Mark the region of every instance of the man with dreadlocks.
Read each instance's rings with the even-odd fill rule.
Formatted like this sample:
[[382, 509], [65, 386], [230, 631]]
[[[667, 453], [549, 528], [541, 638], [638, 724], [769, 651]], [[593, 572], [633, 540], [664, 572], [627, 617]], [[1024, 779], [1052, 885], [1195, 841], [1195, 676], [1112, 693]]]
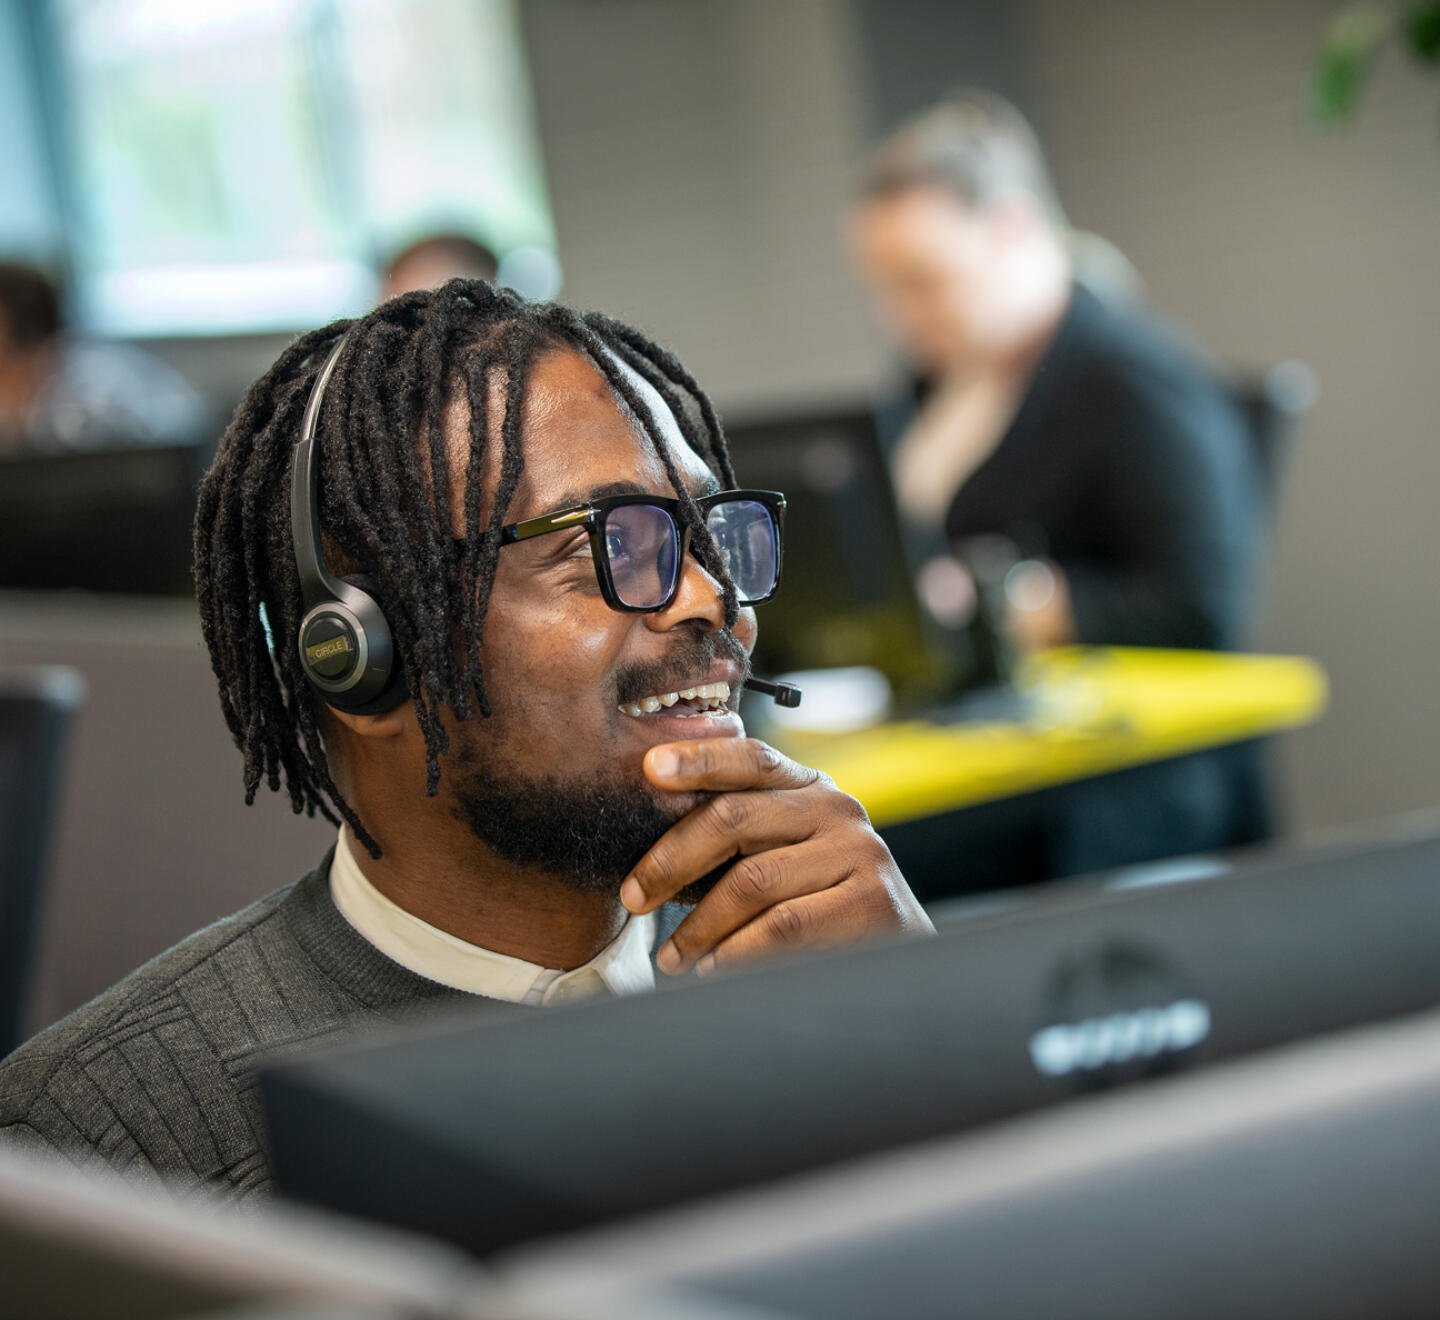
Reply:
[[[19, 1050], [0, 1069], [0, 1131], [11, 1140], [249, 1196], [271, 1185], [253, 1077], [259, 1058], [466, 995], [533, 1004], [651, 987], [655, 973], [706, 972], [781, 949], [930, 927], [860, 806], [820, 775], [745, 737], [735, 709], [756, 630], [751, 601], [765, 598], [765, 528], [778, 539], [773, 496], [738, 491], [714, 409], [678, 360], [622, 324], [458, 279], [300, 338], [245, 396], [200, 492], [195, 565], [200, 610], [227, 721], [243, 753], [247, 801], [262, 783], [339, 825], [338, 843], [313, 873], [179, 944]], [[300, 656], [308, 609], [302, 532], [293, 530], [289, 486], [312, 425], [321, 563], [378, 598], [403, 672], [398, 702], [327, 699]], [[749, 528], [737, 542], [725, 519]]]

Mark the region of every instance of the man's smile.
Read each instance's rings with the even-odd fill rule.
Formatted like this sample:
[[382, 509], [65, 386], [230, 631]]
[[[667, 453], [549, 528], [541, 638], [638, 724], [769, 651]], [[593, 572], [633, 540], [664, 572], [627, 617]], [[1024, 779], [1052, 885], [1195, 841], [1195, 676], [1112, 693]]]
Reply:
[[619, 681], [617, 710], [624, 724], [635, 721], [644, 729], [647, 742], [743, 735], [744, 727], [735, 710], [748, 669], [748, 656], [740, 643], [725, 633], [706, 639], [702, 645], [688, 645], [664, 662], [628, 670]]
[[726, 662], [711, 668], [701, 681], [673, 680], [677, 685], [671, 689], [663, 684], [631, 701], [618, 703], [618, 711], [625, 718], [639, 721], [652, 743], [659, 734], [662, 741], [710, 737], [743, 736], [744, 726], [731, 704], [732, 698], [738, 704], [741, 675], [739, 668]]
[[622, 703], [619, 708], [625, 714], [636, 717], [664, 712], [680, 717], [691, 717], [708, 714], [718, 714], [728, 710], [730, 687], [727, 682], [721, 681], [682, 688], [678, 690], [648, 695], [633, 703]]

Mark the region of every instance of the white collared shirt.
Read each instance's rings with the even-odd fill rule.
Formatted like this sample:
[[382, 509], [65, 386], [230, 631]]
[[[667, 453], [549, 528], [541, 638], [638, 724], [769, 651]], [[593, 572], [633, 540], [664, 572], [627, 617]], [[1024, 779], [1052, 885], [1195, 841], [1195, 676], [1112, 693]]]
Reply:
[[358, 933], [387, 957], [425, 978], [467, 992], [517, 1003], [545, 1005], [602, 994], [624, 995], [654, 989], [655, 981], [649, 953], [654, 939], [654, 914], [630, 917], [617, 938], [590, 961], [569, 971], [555, 970], [474, 945], [425, 922], [393, 902], [369, 882], [356, 859], [347, 829], [341, 829], [329, 875], [331, 895], [340, 912]]

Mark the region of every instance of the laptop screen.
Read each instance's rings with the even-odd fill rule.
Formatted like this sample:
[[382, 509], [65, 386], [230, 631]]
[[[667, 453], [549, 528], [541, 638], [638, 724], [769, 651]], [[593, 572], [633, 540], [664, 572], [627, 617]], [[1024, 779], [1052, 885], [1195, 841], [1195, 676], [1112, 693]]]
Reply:
[[924, 614], [915, 593], [911, 568], [872, 411], [864, 407], [729, 424], [725, 431], [739, 480], [746, 486], [779, 490], [786, 495], [785, 549], [780, 592], [760, 610], [755, 663], [759, 672], [864, 665], [882, 670], [901, 704], [921, 703], [952, 691], [959, 676], [961, 651]]

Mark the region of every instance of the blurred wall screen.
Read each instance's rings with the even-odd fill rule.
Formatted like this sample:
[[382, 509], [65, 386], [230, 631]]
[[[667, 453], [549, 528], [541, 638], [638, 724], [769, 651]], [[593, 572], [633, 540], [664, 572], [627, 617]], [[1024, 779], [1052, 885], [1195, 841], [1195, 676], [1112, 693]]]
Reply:
[[229, 0], [224, 4], [196, 4], [191, 0], [50, 0], [56, 101], [62, 111], [62, 166], [68, 190], [78, 313], [88, 328], [106, 334], [159, 335], [285, 330], [360, 311], [374, 298], [376, 260], [426, 232], [459, 229], [501, 252], [530, 245], [553, 251], [554, 238], [515, 0]]

